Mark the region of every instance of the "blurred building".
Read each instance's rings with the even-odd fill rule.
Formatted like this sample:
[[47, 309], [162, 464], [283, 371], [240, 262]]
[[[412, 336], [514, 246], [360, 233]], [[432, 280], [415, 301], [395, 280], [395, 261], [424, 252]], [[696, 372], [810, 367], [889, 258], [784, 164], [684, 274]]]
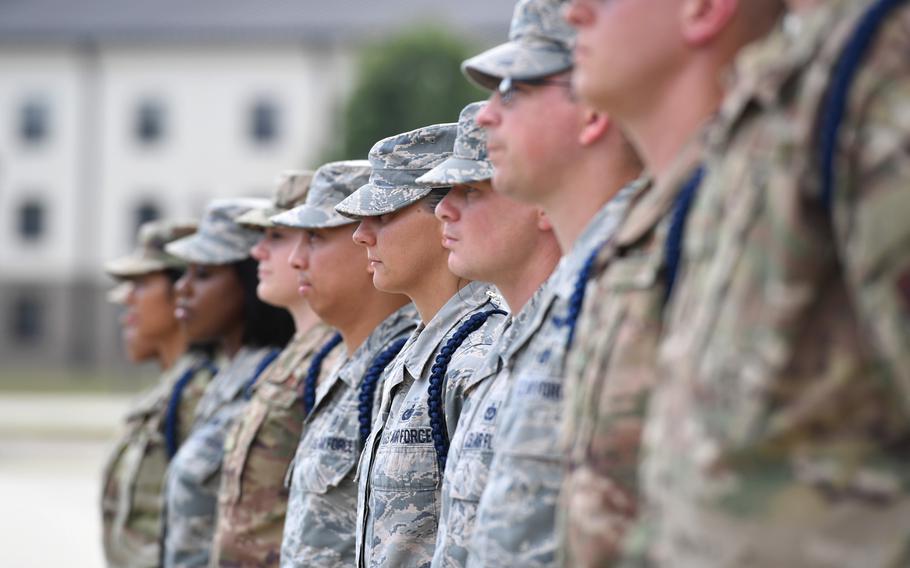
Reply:
[[268, 193], [272, 179], [283, 169], [315, 165], [332, 132], [333, 119], [352, 83], [357, 47], [420, 22], [433, 21], [486, 44], [505, 39], [513, 2], [481, 0], [384, 0], [377, 2], [294, 0], [212, 0], [140, 2], [129, 0], [0, 0], [0, 327], [0, 359], [3, 367], [22, 365], [105, 367], [120, 360], [115, 312], [103, 299], [110, 282], [101, 272], [103, 262], [130, 249], [138, 224], [158, 216], [195, 217], [211, 197]]

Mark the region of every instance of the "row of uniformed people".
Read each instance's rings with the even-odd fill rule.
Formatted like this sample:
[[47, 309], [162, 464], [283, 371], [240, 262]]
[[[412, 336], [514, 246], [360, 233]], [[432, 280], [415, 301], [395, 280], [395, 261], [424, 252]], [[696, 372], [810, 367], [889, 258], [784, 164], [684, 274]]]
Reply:
[[[258, 379], [256, 369], [237, 367], [244, 381], [218, 373], [199, 407], [223, 406], [223, 419], [197, 411], [195, 426], [170, 465], [165, 494], [165, 565], [283, 566], [536, 566], [571, 565], [806, 566], [901, 565], [906, 562], [906, 399], [907, 296], [904, 228], [874, 221], [905, 210], [906, 70], [899, 30], [908, 10], [899, 11], [856, 102], [847, 107], [862, 143], [834, 150], [839, 168], [834, 231], [817, 199], [818, 175], [798, 166], [815, 163], [813, 129], [840, 49], [890, 7], [889, 0], [839, 1], [807, 7], [800, 2], [702, 3], [683, 12], [587, 0], [558, 0], [520, 0], [507, 42], [463, 63], [468, 78], [493, 91], [488, 103], [468, 106], [456, 125], [436, 125], [385, 139], [374, 146], [368, 162], [329, 163], [316, 171], [303, 203], [265, 221], [265, 243], [288, 238], [295, 251], [276, 252], [274, 264], [289, 257], [302, 298], [321, 322], [321, 335]], [[725, 88], [716, 79], [753, 40], [762, 42], [743, 56], [736, 82]], [[125, 524], [130, 516], [112, 495], [106, 501]], [[273, 272], [260, 244], [261, 284]], [[840, 32], [829, 40], [822, 30], [841, 19]], [[145, 522], [153, 551], [159, 524]], [[300, 335], [313, 319], [295, 317]], [[242, 383], [249, 402], [228, 386]], [[195, 239], [206, 242], [205, 218]], [[163, 427], [149, 420], [150, 439]], [[801, 56], [779, 61], [788, 48]], [[626, 41], [637, 48], [618, 57]]]

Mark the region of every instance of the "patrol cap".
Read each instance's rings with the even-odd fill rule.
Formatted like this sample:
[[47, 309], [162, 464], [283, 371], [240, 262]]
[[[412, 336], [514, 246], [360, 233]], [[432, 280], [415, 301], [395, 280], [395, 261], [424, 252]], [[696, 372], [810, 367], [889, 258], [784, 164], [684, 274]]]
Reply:
[[268, 207], [261, 209], [253, 209], [239, 216], [235, 221], [240, 224], [255, 229], [263, 229], [274, 226], [269, 219], [302, 203], [306, 197], [314, 172], [307, 170], [289, 170], [279, 174], [277, 181], [277, 188], [273, 197], [273, 203]]
[[267, 199], [257, 198], [234, 198], [232, 199], [217, 199], [210, 202], [195, 234], [177, 240], [166, 245], [165, 250], [169, 253], [191, 263], [221, 265], [244, 260], [250, 256], [250, 248], [262, 237], [260, 232], [240, 226], [234, 219], [253, 209], [263, 209], [269, 207], [271, 202]]
[[468, 105], [460, 113], [452, 156], [416, 180], [418, 184], [434, 186], [444, 185], [448, 186], [488, 180], [493, 177], [494, 167], [488, 159], [486, 133], [485, 129], [477, 124], [476, 117], [479, 111], [485, 106], [486, 102], [476, 102]]
[[140, 276], [154, 272], [170, 269], [181, 269], [185, 267], [185, 261], [165, 251], [166, 244], [194, 233], [196, 229], [196, 222], [189, 220], [155, 220], [143, 224], [139, 229], [136, 248], [128, 255], [112, 260], [105, 264], [104, 269], [107, 274], [116, 278], [127, 278]]
[[508, 42], [492, 48], [463, 62], [461, 66], [462, 72], [471, 80], [480, 86], [490, 90], [496, 89], [501, 80], [508, 78], [515, 80], [534, 80], [569, 70], [573, 67], [572, 53], [575, 31], [564, 19], [561, 12], [565, 0], [520, 0], [516, 5], [511, 23]]
[[372, 168], [368, 160], [350, 160], [327, 163], [318, 168], [312, 180], [309, 192], [304, 203], [288, 211], [278, 214], [270, 219], [276, 225], [302, 229], [324, 228], [340, 226], [356, 222], [355, 220], [341, 215], [335, 211], [335, 207], [369, 181]]
[[[373, 168], [368, 182], [336, 206], [335, 210], [341, 214], [354, 219], [391, 213], [416, 202], [430, 193], [434, 186], [417, 184], [416, 179], [452, 156], [457, 127], [454, 122], [423, 127], [383, 139], [376, 143], [369, 152], [369, 161]], [[448, 187], [449, 184], [442, 184], [434, 187]]]

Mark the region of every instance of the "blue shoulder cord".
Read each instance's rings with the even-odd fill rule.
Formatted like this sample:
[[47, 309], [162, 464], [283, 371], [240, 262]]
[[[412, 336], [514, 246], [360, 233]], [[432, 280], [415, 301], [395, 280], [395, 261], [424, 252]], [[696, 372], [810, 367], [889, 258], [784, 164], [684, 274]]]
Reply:
[[253, 388], [262, 372], [279, 356], [282, 350], [277, 348], [274, 348], [264, 356], [257, 366], [252, 376], [248, 381], [244, 388], [244, 399], [249, 400], [252, 396], [253, 392]]
[[343, 340], [339, 333], [335, 333], [319, 350], [313, 357], [309, 366], [307, 372], [304, 382], [302, 399], [304, 408], [304, 416], [309, 415], [315, 405], [317, 385], [318, 380], [324, 360], [335, 347]]
[[446, 371], [453, 355], [469, 335], [481, 327], [489, 317], [495, 314], [507, 315], [505, 311], [495, 308], [487, 311], [475, 313], [457, 329], [437, 355], [431, 368], [431, 373], [427, 390], [428, 397], [427, 402], [433, 440], [440, 472], [444, 472], [449, 446], [449, 440], [444, 419], [443, 400], [442, 402]]
[[665, 243], [666, 285], [664, 297], [664, 304], [668, 301], [675, 285], [682, 253], [682, 246], [687, 218], [696, 194], [704, 176], [704, 168], [699, 166], [681, 189], [675, 201], [671, 223]]
[[361, 445], [364, 445], [371, 431], [372, 421], [372, 413], [378, 380], [386, 368], [401, 350], [407, 341], [407, 338], [402, 338], [394, 342], [374, 359], [364, 375], [358, 394], [358, 420]]
[[209, 370], [213, 376], [217, 374], [218, 370], [208, 358], [206, 358], [186, 370], [178, 379], [175, 383], [170, 396], [166, 410], [163, 431], [167, 453], [169, 458], [173, 458], [179, 448], [178, 439], [179, 413], [179, 406], [182, 399], [183, 392], [188, 384], [196, 374], [204, 368]]
[[835, 67], [833, 77], [825, 101], [821, 118], [821, 137], [820, 144], [822, 176], [821, 200], [824, 206], [830, 211], [833, 205], [834, 165], [840, 125], [844, 117], [850, 86], [860, 68], [863, 58], [871, 45], [879, 26], [883, 23], [890, 12], [903, 4], [905, 0], [877, 0], [869, 8], [859, 22], [853, 34], [844, 49]]
[[566, 342], [566, 351], [570, 348], [573, 342], [577, 321], [582, 309], [586, 291], [586, 287], [598, 255], [603, 247], [607, 243], [602, 243], [593, 250], [583, 264], [577, 276], [569, 302], [567, 314], [565, 318], [554, 318], [554, 321], [557, 326], [565, 326], [569, 328], [569, 332]]

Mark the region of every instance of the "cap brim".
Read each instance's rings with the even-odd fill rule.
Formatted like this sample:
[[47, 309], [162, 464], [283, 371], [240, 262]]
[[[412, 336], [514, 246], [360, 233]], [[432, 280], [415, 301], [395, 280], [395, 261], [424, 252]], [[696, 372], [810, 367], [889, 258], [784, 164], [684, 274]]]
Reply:
[[242, 253], [237, 249], [197, 233], [167, 244], [165, 248], [166, 252], [191, 263], [202, 264], [223, 265], [241, 261], [250, 257], [249, 249], [256, 243], [251, 241]]
[[248, 211], [235, 219], [235, 223], [249, 228], [262, 229], [274, 226], [270, 219], [284, 211], [283, 209], [273, 208], [267, 209], [256, 209]]
[[347, 225], [355, 222], [355, 220], [344, 216], [334, 211], [328, 212], [323, 209], [315, 207], [303, 205], [281, 213], [272, 217], [270, 220], [274, 225], [279, 226], [300, 229], [306, 229], [329, 228]]
[[461, 68], [464, 75], [470, 80], [481, 87], [490, 90], [495, 90], [502, 79], [509, 77], [515, 80], [535, 80], [569, 70], [573, 67], [571, 52], [553, 49], [551, 45], [541, 44], [537, 46], [515, 42], [507, 42], [486, 51], [463, 62]]
[[433, 186], [446, 186], [484, 181], [489, 180], [493, 177], [494, 169], [490, 162], [451, 157], [422, 176], [417, 179], [417, 183]]
[[353, 219], [357, 219], [382, 215], [394, 212], [414, 203], [429, 194], [433, 188], [429, 186], [419, 187], [381, 187], [368, 183], [359, 188], [335, 207], [335, 211], [344, 216]]
[[104, 269], [106, 273], [113, 277], [120, 278], [124, 278], [140, 276], [172, 268], [183, 268], [183, 264], [178, 262], [166, 262], [162, 260], [137, 257], [133, 256], [126, 256], [110, 261], [104, 265]]

